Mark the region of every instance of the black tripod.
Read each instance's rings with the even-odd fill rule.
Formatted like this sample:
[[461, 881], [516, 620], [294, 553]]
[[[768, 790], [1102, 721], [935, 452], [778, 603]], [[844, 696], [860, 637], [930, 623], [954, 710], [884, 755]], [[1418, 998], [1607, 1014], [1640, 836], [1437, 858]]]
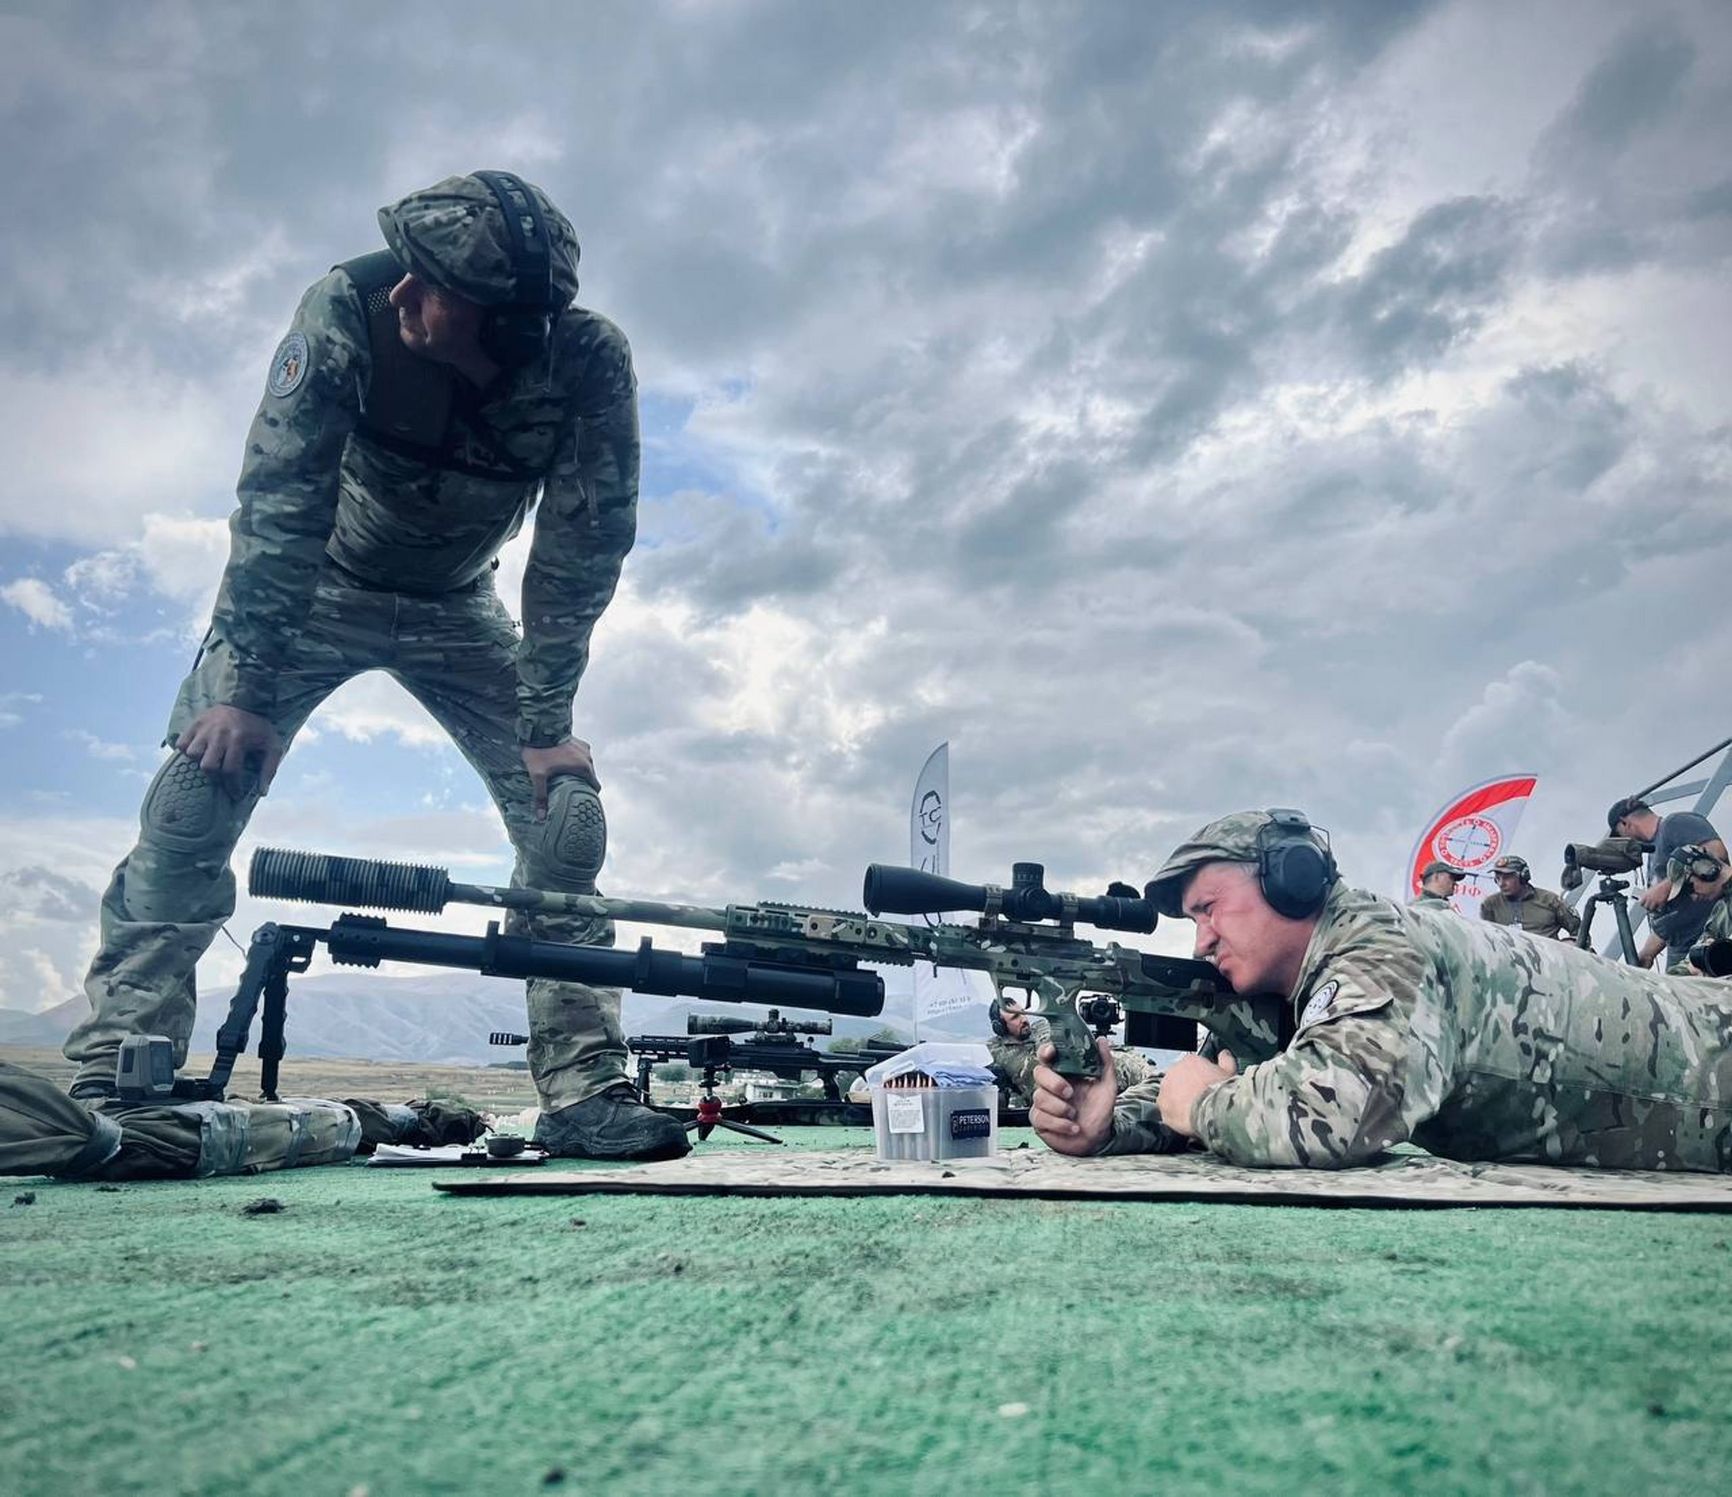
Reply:
[[722, 1105], [715, 1093], [716, 1065], [704, 1064], [701, 1081], [702, 1090], [697, 1107], [697, 1116], [683, 1125], [687, 1132], [695, 1130], [699, 1141], [707, 1139], [712, 1130], [718, 1126], [768, 1143], [781, 1144], [782, 1140], [764, 1131], [722, 1117]]
[[1608, 876], [1601, 876], [1596, 892], [1586, 902], [1582, 911], [1582, 921], [1576, 942], [1583, 950], [1592, 950], [1591, 930], [1596, 907], [1604, 902], [1612, 906], [1625, 961], [1631, 965], [1639, 965], [1639, 959], [1628, 908], [1628, 881]]

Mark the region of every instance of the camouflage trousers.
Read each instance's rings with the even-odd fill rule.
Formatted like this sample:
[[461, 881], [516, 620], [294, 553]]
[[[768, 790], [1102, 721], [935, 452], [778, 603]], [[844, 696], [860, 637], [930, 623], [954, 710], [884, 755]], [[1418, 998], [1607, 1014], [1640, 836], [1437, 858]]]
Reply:
[[[327, 566], [277, 681], [277, 706], [270, 718], [287, 745], [330, 692], [364, 671], [381, 669], [401, 683], [446, 731], [486, 785], [517, 853], [512, 885], [585, 893], [546, 849], [516, 737], [516, 629], [487, 579], [475, 590], [428, 598], [367, 589]], [[183, 1063], [195, 1016], [197, 963], [235, 909], [236, 884], [229, 860], [258, 800], [255, 792], [236, 800], [178, 753], [161, 768], [144, 800], [139, 841], [114, 872], [100, 910], [100, 945], [84, 983], [92, 1012], [69, 1036], [64, 1053], [79, 1066], [76, 1081], [112, 1079], [118, 1046], [131, 1033], [165, 1034], [174, 1041], [177, 1065]], [[619, 990], [532, 979], [527, 986], [529, 1064], [544, 1110], [570, 1105], [625, 1079]], [[212, 633], [180, 689], [167, 730], [169, 744], [206, 709], [230, 699], [234, 659], [226, 642]], [[613, 945], [613, 924], [579, 917], [512, 912], [507, 924], [511, 931], [581, 945]]]

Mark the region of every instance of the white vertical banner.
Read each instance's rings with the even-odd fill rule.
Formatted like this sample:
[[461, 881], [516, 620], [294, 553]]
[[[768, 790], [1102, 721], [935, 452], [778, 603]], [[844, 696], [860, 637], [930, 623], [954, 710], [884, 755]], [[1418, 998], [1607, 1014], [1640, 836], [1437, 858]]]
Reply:
[[[950, 825], [949, 809], [948, 742], [939, 745], [928, 757], [916, 781], [910, 810], [910, 866], [943, 877], [950, 877], [949, 845]], [[934, 1018], [991, 998], [984, 975], [917, 962], [913, 968], [913, 1014], [917, 1038], [920, 1020]]]

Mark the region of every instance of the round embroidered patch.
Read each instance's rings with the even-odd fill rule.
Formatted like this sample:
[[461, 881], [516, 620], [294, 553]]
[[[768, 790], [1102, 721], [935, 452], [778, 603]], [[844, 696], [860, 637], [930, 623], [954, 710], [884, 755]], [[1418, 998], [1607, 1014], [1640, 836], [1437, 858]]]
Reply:
[[1308, 1002], [1301, 1016], [1300, 1025], [1308, 1024], [1323, 1016], [1339, 990], [1339, 982], [1331, 980], [1315, 992]]
[[289, 333], [278, 346], [272, 360], [267, 386], [270, 395], [284, 397], [293, 393], [303, 382], [309, 361], [309, 345], [305, 334], [298, 330]]

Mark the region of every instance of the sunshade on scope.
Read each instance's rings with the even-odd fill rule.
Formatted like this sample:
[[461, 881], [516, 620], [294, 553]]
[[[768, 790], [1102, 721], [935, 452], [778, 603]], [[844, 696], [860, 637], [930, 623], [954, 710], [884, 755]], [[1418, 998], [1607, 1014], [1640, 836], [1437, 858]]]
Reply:
[[1106, 930], [1145, 933], [1154, 931], [1158, 915], [1149, 898], [1117, 895], [1087, 896], [1049, 892], [1044, 886], [1044, 866], [1036, 862], [1013, 863], [1011, 884], [1007, 887], [986, 884], [972, 885], [912, 868], [874, 863], [867, 868], [862, 899], [870, 914], [940, 914], [953, 911], [972, 911], [1025, 923], [1058, 920], [1081, 922]]

